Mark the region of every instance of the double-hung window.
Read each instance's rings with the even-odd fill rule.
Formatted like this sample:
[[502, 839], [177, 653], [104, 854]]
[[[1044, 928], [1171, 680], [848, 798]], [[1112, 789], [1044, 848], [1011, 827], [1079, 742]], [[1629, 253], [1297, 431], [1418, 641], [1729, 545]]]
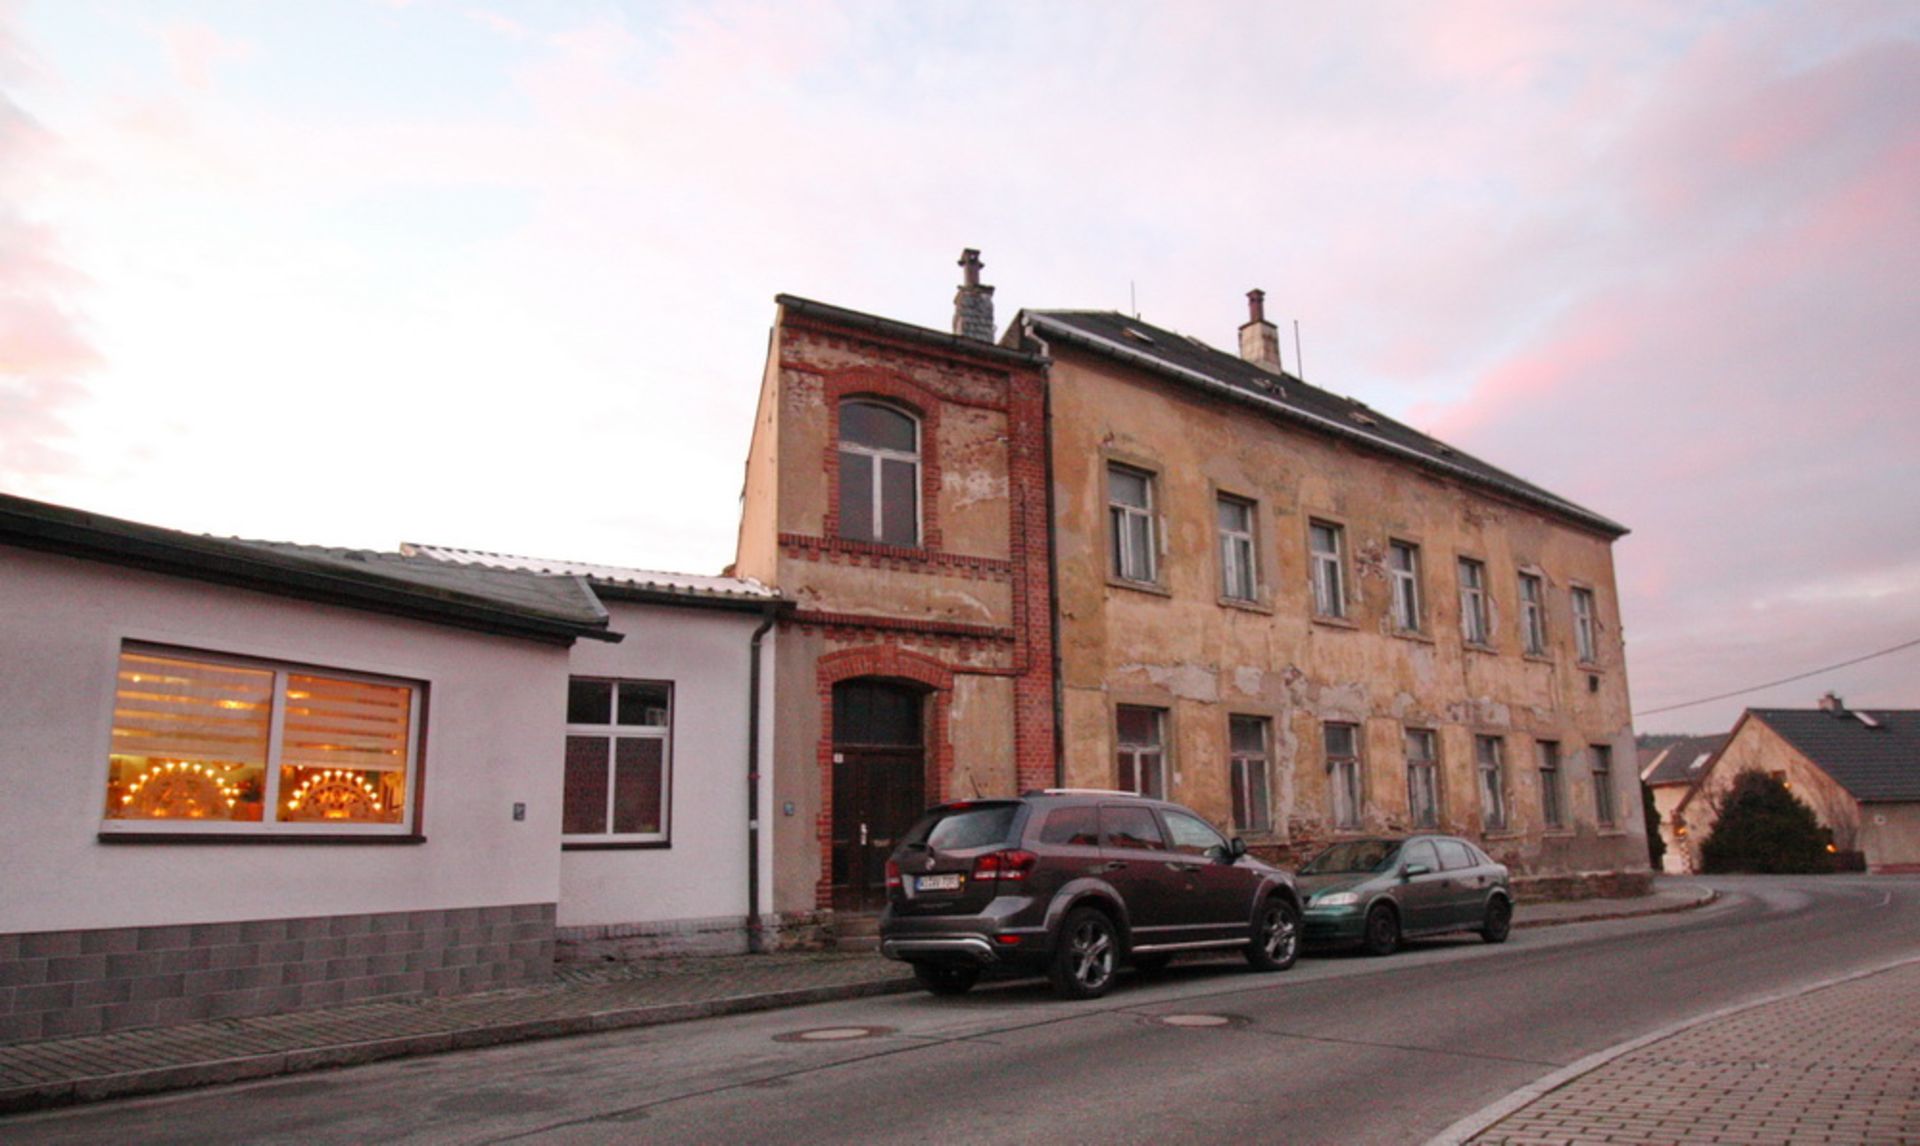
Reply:
[[1519, 576], [1519, 586], [1523, 648], [1525, 653], [1532, 656], [1543, 656], [1546, 652], [1545, 594], [1543, 580], [1539, 575], [1522, 572]]
[[418, 766], [422, 687], [418, 683], [129, 642], [120, 651], [102, 829], [106, 833], [194, 831], [236, 835], [403, 835], [410, 832]]
[[1419, 585], [1419, 546], [1401, 541], [1393, 541], [1389, 543], [1388, 564], [1391, 586], [1391, 605], [1392, 621], [1396, 631], [1420, 633], [1422, 627], [1422, 609]]
[[1577, 658], [1581, 664], [1592, 664], [1596, 662], [1596, 645], [1594, 597], [1590, 589], [1576, 587], [1571, 592]]
[[1143, 583], [1155, 582], [1157, 561], [1153, 477], [1147, 472], [1116, 464], [1108, 468], [1109, 522], [1110, 526], [1112, 573], [1118, 579]]
[[1507, 813], [1504, 792], [1502, 741], [1499, 736], [1481, 735], [1475, 737], [1476, 769], [1478, 776], [1483, 831], [1499, 831], [1507, 828]]
[[1221, 596], [1226, 599], [1252, 603], [1258, 597], [1258, 573], [1255, 542], [1255, 504], [1242, 499], [1221, 495], [1217, 502], [1217, 522], [1219, 538], [1221, 570]]
[[1167, 793], [1165, 773], [1165, 710], [1156, 708], [1135, 706], [1119, 706], [1116, 711], [1118, 788], [1152, 798], [1165, 798]]
[[1562, 785], [1559, 744], [1551, 741], [1537, 741], [1537, 748], [1543, 822], [1547, 828], [1559, 828], [1564, 826], [1564, 795]]
[[1486, 592], [1485, 569], [1483, 562], [1463, 557], [1458, 561], [1458, 574], [1463, 641], [1469, 644], [1483, 646], [1490, 644], [1491, 626]]
[[569, 683], [562, 810], [563, 844], [661, 844], [669, 839], [672, 685], [663, 682], [574, 677]]
[[1313, 520], [1309, 525], [1309, 544], [1310, 572], [1314, 611], [1316, 615], [1329, 618], [1342, 618], [1347, 614], [1343, 581], [1343, 529], [1339, 525]]
[[1328, 723], [1323, 728], [1332, 817], [1336, 829], [1351, 830], [1360, 828], [1363, 803], [1363, 791], [1360, 760], [1358, 750], [1358, 727], [1352, 724]]
[[920, 423], [900, 410], [871, 401], [844, 401], [839, 408], [839, 537], [911, 547], [919, 543], [920, 501]]
[[1270, 755], [1270, 721], [1262, 717], [1234, 715], [1229, 717], [1230, 761], [1230, 784], [1234, 825], [1243, 832], [1267, 832], [1271, 830], [1269, 787]]
[[1440, 796], [1435, 732], [1428, 730], [1406, 730], [1405, 745], [1410, 819], [1415, 827], [1432, 828], [1440, 824]]
[[1606, 745], [1591, 745], [1589, 749], [1597, 824], [1603, 827], [1612, 827], [1615, 819], [1611, 773], [1611, 747]]

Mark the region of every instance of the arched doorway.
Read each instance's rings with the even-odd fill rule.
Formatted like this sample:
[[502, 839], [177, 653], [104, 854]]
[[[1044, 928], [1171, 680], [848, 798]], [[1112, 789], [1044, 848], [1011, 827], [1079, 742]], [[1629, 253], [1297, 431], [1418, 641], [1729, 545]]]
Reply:
[[925, 807], [924, 689], [878, 678], [856, 678], [836, 683], [833, 688], [833, 791], [831, 857], [834, 909], [849, 912], [877, 911], [885, 904], [884, 866], [896, 843]]

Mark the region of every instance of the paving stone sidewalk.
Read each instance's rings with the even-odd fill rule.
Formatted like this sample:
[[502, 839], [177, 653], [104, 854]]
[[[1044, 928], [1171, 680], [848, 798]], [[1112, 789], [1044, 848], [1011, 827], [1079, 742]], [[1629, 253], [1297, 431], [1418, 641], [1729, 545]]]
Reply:
[[[872, 954], [786, 953], [770, 955], [653, 959], [631, 963], [561, 967], [552, 983], [480, 994], [384, 1001], [262, 1017], [230, 1019], [0, 1046], [0, 1112], [35, 1109], [530, 1039], [601, 1031], [910, 990], [915, 984], [905, 967]], [[1525, 927], [1685, 910], [1712, 899], [1705, 887], [1664, 882], [1656, 894], [1640, 898], [1520, 905], [1515, 926]]]
[[1573, 1143], [1826, 1143], [1875, 1144], [1920, 1143], [1920, 963], [1909, 964], [1712, 1019], [1634, 1049], [1563, 1084], [1467, 1140], [1488, 1146], [1539, 1146]]

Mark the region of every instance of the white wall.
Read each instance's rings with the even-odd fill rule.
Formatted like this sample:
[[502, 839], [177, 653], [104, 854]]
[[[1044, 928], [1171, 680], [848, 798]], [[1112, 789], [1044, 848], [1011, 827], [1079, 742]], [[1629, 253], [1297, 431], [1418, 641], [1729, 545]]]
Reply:
[[[624, 643], [579, 642], [572, 653], [573, 674], [670, 681], [674, 686], [671, 770], [670, 846], [662, 848], [565, 851], [561, 856], [560, 927], [591, 927], [744, 917], [747, 913], [747, 786], [749, 641], [761, 618], [756, 614], [608, 601], [613, 630], [627, 634]], [[771, 630], [763, 642], [763, 721], [771, 710]], [[762, 762], [762, 821], [769, 819], [770, 767]], [[769, 839], [763, 832], [763, 897], [770, 872]], [[553, 799], [559, 796], [557, 749]]]
[[[565, 647], [489, 635], [0, 546], [0, 903], [0, 933], [554, 902], [560, 894], [560, 777], [568, 651]], [[417, 799], [424, 799], [423, 844], [185, 843], [99, 843], [117, 659], [124, 638], [412, 679], [428, 684], [427, 738]], [[529, 808], [524, 822], [510, 818], [515, 801]]]

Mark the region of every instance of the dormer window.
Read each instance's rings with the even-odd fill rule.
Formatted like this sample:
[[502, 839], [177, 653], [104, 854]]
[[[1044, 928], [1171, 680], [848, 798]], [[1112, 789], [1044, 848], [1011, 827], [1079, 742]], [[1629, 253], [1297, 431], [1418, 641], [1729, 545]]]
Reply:
[[920, 543], [920, 427], [917, 420], [896, 408], [869, 401], [848, 401], [841, 404], [839, 418], [839, 537], [909, 547]]

